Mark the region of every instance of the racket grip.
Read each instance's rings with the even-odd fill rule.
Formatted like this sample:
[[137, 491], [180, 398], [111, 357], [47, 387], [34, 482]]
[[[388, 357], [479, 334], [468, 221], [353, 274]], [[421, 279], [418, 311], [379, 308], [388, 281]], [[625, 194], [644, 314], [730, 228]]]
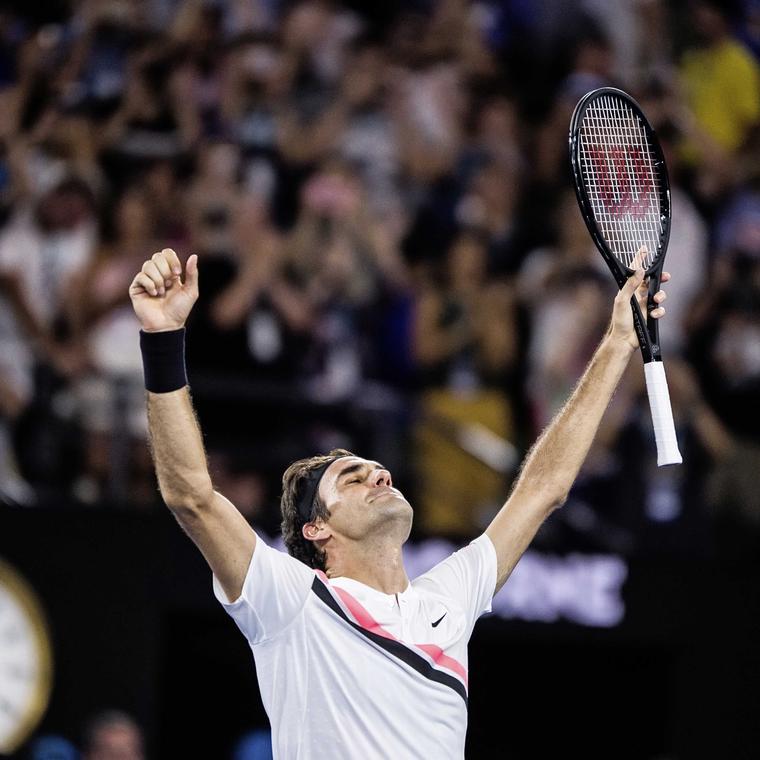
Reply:
[[661, 361], [652, 361], [644, 364], [646, 383], [656, 442], [658, 457], [658, 466], [681, 463], [682, 459], [678, 446], [664, 366]]

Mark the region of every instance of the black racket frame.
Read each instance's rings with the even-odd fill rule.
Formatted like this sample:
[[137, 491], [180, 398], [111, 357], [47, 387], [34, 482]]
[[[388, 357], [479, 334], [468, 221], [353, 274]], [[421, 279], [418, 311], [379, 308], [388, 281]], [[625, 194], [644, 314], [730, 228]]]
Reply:
[[[610, 269], [619, 287], [623, 286], [634, 271], [619, 262], [613, 254], [596, 222], [592, 204], [583, 179], [580, 162], [580, 127], [586, 111], [591, 102], [607, 95], [623, 100], [641, 120], [651, 149], [654, 166], [660, 177], [659, 195], [660, 207], [660, 220], [663, 228], [657, 254], [645, 274], [648, 279], [648, 294], [647, 313], [655, 308], [654, 296], [660, 288], [663, 266], [671, 229], [671, 205], [669, 176], [663, 152], [656, 135], [638, 103], [624, 91], [611, 87], [604, 87], [589, 92], [577, 103], [571, 119], [569, 134], [569, 154], [574, 188], [583, 219], [596, 245]], [[658, 319], [646, 319], [642, 313], [635, 296], [631, 300], [634, 323], [644, 362], [662, 361], [659, 338]]]

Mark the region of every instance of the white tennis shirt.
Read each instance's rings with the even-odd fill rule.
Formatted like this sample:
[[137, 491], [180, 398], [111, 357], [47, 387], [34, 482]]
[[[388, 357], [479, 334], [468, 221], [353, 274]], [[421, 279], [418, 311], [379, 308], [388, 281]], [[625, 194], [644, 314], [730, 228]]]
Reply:
[[497, 556], [490, 540], [485, 534], [414, 580], [402, 593], [390, 596], [349, 578], [332, 578], [269, 546], [259, 538], [239, 598], [230, 604], [215, 577], [213, 592], [246, 637], [253, 652], [262, 699], [271, 723], [274, 759], [387, 760], [463, 758], [467, 720], [467, 644], [478, 616], [489, 610], [496, 581]]

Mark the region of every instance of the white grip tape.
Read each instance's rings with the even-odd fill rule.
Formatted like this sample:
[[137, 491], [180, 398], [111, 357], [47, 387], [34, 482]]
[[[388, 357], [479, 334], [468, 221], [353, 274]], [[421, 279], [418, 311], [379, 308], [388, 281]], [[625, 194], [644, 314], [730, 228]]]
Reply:
[[682, 458], [678, 448], [669, 394], [663, 362], [653, 361], [644, 365], [647, 390], [652, 418], [658, 455], [658, 466], [682, 463]]

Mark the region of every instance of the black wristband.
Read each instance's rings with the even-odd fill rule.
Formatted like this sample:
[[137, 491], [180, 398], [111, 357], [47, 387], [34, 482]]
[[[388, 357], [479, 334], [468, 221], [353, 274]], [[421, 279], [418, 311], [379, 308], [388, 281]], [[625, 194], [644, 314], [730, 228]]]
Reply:
[[174, 331], [148, 333], [140, 331], [140, 345], [142, 356], [145, 384], [147, 390], [154, 393], [165, 393], [177, 390], [187, 385], [187, 378], [185, 364], [185, 327]]

